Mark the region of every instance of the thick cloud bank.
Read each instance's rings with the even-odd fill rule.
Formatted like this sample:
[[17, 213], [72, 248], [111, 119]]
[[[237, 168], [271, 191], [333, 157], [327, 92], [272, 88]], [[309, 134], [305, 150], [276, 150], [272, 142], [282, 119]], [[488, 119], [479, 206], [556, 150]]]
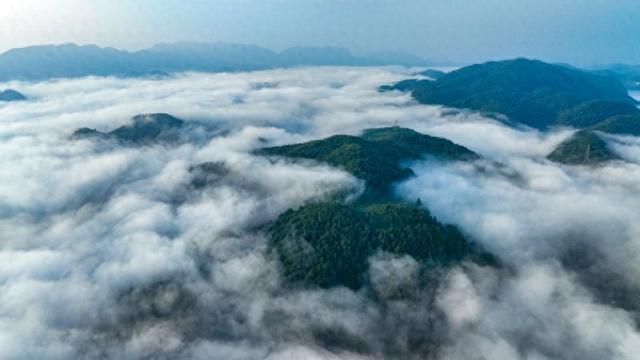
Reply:
[[[618, 136], [607, 141], [626, 160], [595, 168], [558, 166], [543, 158], [572, 132], [565, 130], [544, 134], [532, 130], [508, 128], [498, 121], [462, 111], [413, 104], [408, 94], [376, 92], [377, 86], [401, 79], [412, 71], [405, 69], [305, 68], [234, 74], [185, 74], [162, 80], [91, 78], [34, 83], [5, 83], [0, 88], [17, 88], [32, 100], [0, 105], [0, 358], [19, 359], [44, 358], [337, 359], [354, 358], [517, 359], [635, 359], [640, 353], [638, 314], [640, 304], [640, 140]], [[358, 134], [363, 128], [392, 125], [396, 120], [403, 126], [453, 140], [486, 157], [478, 164], [446, 164], [430, 161], [411, 164], [417, 176], [397, 186], [397, 192], [411, 200], [419, 198], [440, 220], [458, 225], [470, 237], [501, 258], [505, 266], [491, 269], [465, 263], [437, 274], [424, 273], [414, 258], [381, 253], [369, 259], [369, 288], [356, 293], [343, 287], [326, 290], [290, 287], [280, 279], [278, 261], [266, 250], [265, 226], [286, 209], [337, 195], [357, 196], [364, 188], [361, 181], [342, 171], [316, 163], [276, 161], [252, 155], [252, 150], [265, 145], [292, 143], [340, 133]], [[83, 126], [108, 131], [127, 123], [135, 114], [163, 112], [216, 129], [214, 137], [196, 143], [135, 147], [85, 140], [71, 141], [71, 132]], [[193, 165], [213, 161], [224, 169], [203, 187], [193, 186]]]

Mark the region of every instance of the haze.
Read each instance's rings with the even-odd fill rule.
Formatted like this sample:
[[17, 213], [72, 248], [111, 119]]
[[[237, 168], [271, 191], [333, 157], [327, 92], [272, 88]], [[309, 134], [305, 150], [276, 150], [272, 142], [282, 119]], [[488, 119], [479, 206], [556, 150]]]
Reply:
[[640, 29], [640, 2], [633, 0], [606, 1], [602, 0], [513, 0], [456, 0], [406, 1], [372, 0], [368, 1], [322, 0], [297, 1], [293, 0], [169, 0], [160, 2], [149, 0], [97, 0], [89, 2], [80, 0], [24, 0], [4, 6], [0, 16], [0, 51], [37, 44], [75, 42], [81, 44], [95, 44], [133, 50], [163, 42], [188, 41], [215, 42], [235, 42], [259, 45], [277, 50], [300, 45], [345, 47], [356, 53], [392, 50], [404, 50], [434, 61], [466, 63], [521, 56], [585, 66], [610, 63], [640, 63], [640, 42], [636, 39]]

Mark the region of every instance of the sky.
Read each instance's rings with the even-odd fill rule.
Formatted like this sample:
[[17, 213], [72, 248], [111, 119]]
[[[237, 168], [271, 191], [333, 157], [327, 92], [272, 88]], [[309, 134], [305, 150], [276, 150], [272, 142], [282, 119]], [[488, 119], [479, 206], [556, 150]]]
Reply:
[[162, 42], [189, 41], [250, 43], [278, 50], [297, 45], [328, 45], [345, 47], [357, 53], [387, 50], [405, 50], [428, 59], [463, 62], [523, 56], [579, 65], [611, 63], [640, 63], [640, 1], [630, 0], [334, 0], [94, 0], [33, 0], [5, 1], [0, 16], [0, 51], [36, 44], [73, 42], [129, 49], [138, 49]]

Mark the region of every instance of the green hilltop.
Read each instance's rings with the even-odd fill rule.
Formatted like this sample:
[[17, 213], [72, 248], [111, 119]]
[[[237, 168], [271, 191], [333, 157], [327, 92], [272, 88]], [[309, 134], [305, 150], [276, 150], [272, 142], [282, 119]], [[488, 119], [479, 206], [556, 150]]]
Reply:
[[433, 156], [441, 159], [454, 160], [471, 160], [479, 157], [471, 150], [445, 139], [422, 134], [410, 129], [395, 127], [382, 128], [365, 130], [362, 136], [338, 135], [305, 143], [265, 148], [258, 151], [259, 154], [266, 155], [317, 160], [341, 168], [366, 181], [367, 185], [373, 189], [385, 192], [391, 183], [405, 179], [413, 174], [412, 170], [401, 165], [404, 161], [421, 159], [426, 156]]
[[422, 159], [428, 156], [445, 161], [465, 161], [479, 159], [478, 155], [466, 148], [445, 139], [424, 135], [410, 129], [394, 127], [365, 130], [361, 136], [338, 135], [306, 143], [266, 148], [257, 152], [261, 155], [311, 159], [339, 167], [366, 181], [367, 190], [360, 200], [350, 204], [333, 201], [305, 205], [297, 209], [291, 209], [280, 215], [268, 230], [270, 249], [276, 254], [282, 266], [283, 274], [288, 281], [309, 286], [329, 287], [341, 285], [356, 289], [366, 284], [366, 272], [369, 257], [380, 251], [401, 255], [410, 255], [426, 266], [436, 267], [445, 266], [467, 259], [483, 264], [497, 264], [496, 260], [469, 241], [455, 226], [442, 224], [418, 201], [414, 204], [401, 201], [392, 194], [390, 184], [410, 177], [414, 172], [402, 165], [405, 161]]
[[72, 134], [72, 138], [79, 139], [113, 140], [127, 144], [149, 144], [156, 141], [161, 142], [173, 142], [178, 140], [181, 136], [180, 131], [186, 127], [186, 122], [171, 115], [162, 113], [157, 113], [153, 114], [142, 114], [134, 116], [131, 120], [131, 123], [117, 128], [109, 132], [102, 132], [95, 129], [87, 128], [82, 128], [78, 129]]
[[24, 95], [17, 91], [12, 89], [7, 89], [3, 91], [0, 91], [0, 102], [4, 102], [23, 101], [28, 99]]
[[621, 159], [609, 149], [606, 143], [598, 133], [606, 133], [618, 135], [625, 135], [640, 136], [640, 114], [635, 115], [622, 115], [610, 117], [600, 123], [579, 131], [563, 142], [550, 153], [547, 158], [555, 162], [573, 165], [590, 165], [602, 163], [607, 161]]
[[576, 128], [583, 128], [593, 126], [611, 117], [621, 115], [632, 115], [640, 113], [640, 110], [633, 104], [627, 102], [595, 100], [582, 103], [570, 109], [566, 110], [558, 115], [557, 124], [561, 126], [568, 126]]

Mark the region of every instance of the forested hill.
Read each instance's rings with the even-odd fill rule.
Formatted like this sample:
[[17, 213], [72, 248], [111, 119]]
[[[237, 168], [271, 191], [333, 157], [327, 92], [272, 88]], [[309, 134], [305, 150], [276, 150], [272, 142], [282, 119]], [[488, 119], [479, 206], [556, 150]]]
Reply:
[[21, 101], [27, 100], [27, 99], [24, 95], [17, 91], [12, 89], [6, 89], [8, 90], [0, 91], [0, 102], [4, 102]]
[[558, 146], [553, 152], [548, 155], [549, 160], [561, 163], [575, 165], [584, 165], [597, 164], [612, 160], [620, 159], [618, 155], [611, 151], [600, 134], [605, 133], [619, 135], [625, 135], [640, 136], [640, 114], [633, 115], [622, 115], [610, 117], [595, 125], [577, 132]]
[[482, 265], [496, 265], [498, 260], [467, 240], [456, 227], [442, 224], [430, 214], [428, 210], [416, 204], [398, 203], [383, 203], [361, 208], [337, 203], [324, 203], [307, 205], [295, 210], [290, 210], [281, 215], [269, 228], [269, 246], [278, 256], [282, 265], [283, 274], [289, 282], [325, 287], [341, 285], [356, 289], [367, 283], [366, 272], [369, 257], [379, 252], [386, 252], [400, 256], [408, 254], [424, 266], [431, 268], [446, 266], [468, 259]]
[[122, 126], [109, 132], [102, 132], [95, 129], [85, 128], [78, 129], [73, 133], [72, 138], [77, 139], [91, 139], [114, 140], [124, 143], [137, 144], [147, 144], [158, 141], [161, 142], [172, 142], [177, 140], [180, 136], [180, 130], [186, 127], [186, 122], [171, 115], [162, 113], [154, 114], [141, 114], [133, 117], [130, 124]]
[[602, 112], [615, 115], [622, 114], [629, 110], [623, 104], [636, 104], [635, 100], [628, 96], [626, 89], [615, 77], [602, 74], [595, 74], [564, 66], [545, 63], [541, 61], [525, 59], [496, 61], [468, 66], [446, 74], [436, 81], [418, 80], [401, 82], [393, 86], [382, 87], [381, 90], [395, 90], [412, 91], [412, 95], [418, 102], [426, 104], [437, 104], [459, 108], [466, 108], [481, 111], [505, 114], [513, 121], [543, 130], [553, 125], [565, 125], [581, 127], [589, 120], [568, 116], [562, 113], [574, 109], [574, 114], [582, 109], [576, 107], [588, 102], [598, 101]]
[[382, 128], [365, 130], [362, 136], [336, 135], [324, 139], [298, 144], [281, 146], [261, 149], [258, 153], [265, 155], [274, 155], [295, 158], [305, 158], [325, 162], [331, 165], [339, 167], [366, 181], [367, 185], [383, 192], [392, 183], [406, 178], [412, 174], [411, 170], [402, 166], [402, 162], [408, 160], [415, 160], [428, 156], [449, 160], [471, 160], [479, 157], [471, 150], [445, 139], [422, 134], [410, 129], [395, 127]]
[[[258, 153], [264, 155], [318, 160], [341, 168], [366, 181], [365, 199], [348, 204], [331, 201], [307, 205], [286, 211], [268, 228], [269, 246], [279, 259], [285, 279], [292, 283], [320, 287], [345, 286], [355, 289], [367, 284], [366, 271], [370, 257], [381, 252], [402, 256], [409, 255], [423, 267], [430, 268], [444, 267], [467, 260], [483, 265], [497, 265], [497, 260], [465, 237], [455, 226], [443, 224], [431, 215], [421, 201], [407, 202], [393, 196], [390, 187], [391, 183], [404, 179], [414, 173], [400, 164], [407, 160], [415, 160], [430, 156], [445, 161], [449, 160], [464, 161], [478, 159], [478, 155], [466, 148], [444, 139], [421, 134], [410, 129], [393, 127], [365, 130], [361, 136], [336, 135], [325, 139], [305, 143], [261, 149]], [[392, 296], [404, 296], [401, 290]]]

